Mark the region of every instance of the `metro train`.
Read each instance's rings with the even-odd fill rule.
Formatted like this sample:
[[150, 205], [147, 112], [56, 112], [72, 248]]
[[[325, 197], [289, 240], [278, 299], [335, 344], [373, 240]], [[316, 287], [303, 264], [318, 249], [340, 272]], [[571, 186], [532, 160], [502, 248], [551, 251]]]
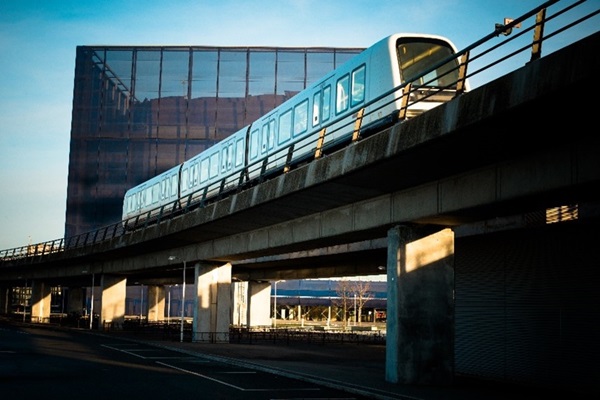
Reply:
[[[361, 136], [399, 121], [404, 86], [410, 82], [413, 88], [410, 92], [405, 118], [413, 117], [455, 97], [459, 78], [459, 62], [454, 55], [458, 52], [451, 41], [441, 36], [420, 34], [393, 34], [381, 40], [352, 58], [335, 70], [257, 120], [188, 160], [128, 190], [124, 197], [122, 220], [126, 230], [135, 227], [140, 220], [146, 220], [165, 210], [173, 211], [209, 200], [269, 175], [282, 172], [287, 168], [310, 160], [318, 151], [339, 147], [349, 143], [354, 132], [357, 115], [361, 118]], [[464, 78], [463, 91], [468, 90], [468, 83]]]

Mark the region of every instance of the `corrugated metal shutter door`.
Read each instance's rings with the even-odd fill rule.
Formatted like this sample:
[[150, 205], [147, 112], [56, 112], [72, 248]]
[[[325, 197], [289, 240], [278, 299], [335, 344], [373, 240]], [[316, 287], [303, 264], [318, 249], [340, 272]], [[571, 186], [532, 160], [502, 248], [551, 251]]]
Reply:
[[597, 227], [572, 224], [557, 224], [541, 228], [504, 232], [457, 239], [455, 248], [456, 324], [455, 366], [457, 374], [477, 376], [496, 380], [573, 389], [587, 393], [598, 392], [596, 382], [600, 377], [600, 335], [600, 258], [597, 240]]

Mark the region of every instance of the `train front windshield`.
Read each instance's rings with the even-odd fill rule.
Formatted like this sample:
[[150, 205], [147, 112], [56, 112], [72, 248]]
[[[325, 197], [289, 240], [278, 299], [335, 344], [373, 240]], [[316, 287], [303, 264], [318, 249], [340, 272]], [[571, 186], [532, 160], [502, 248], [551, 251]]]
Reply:
[[457, 60], [452, 60], [444, 64], [423, 76], [421, 76], [423, 72], [427, 71], [446, 58], [451, 57], [454, 53], [453, 49], [446, 43], [442, 41], [427, 39], [415, 42], [413, 38], [410, 42], [399, 42], [397, 46], [397, 50], [401, 74], [402, 83], [410, 82], [415, 85], [430, 87], [455, 89], [458, 78], [458, 64]]

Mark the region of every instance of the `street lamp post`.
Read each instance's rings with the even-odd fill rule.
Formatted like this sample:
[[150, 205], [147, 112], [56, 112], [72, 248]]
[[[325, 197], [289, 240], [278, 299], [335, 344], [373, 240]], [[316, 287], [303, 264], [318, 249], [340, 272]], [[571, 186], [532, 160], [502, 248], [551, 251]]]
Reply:
[[89, 324], [89, 329], [92, 330], [93, 328], [93, 323], [94, 303], [94, 299], [95, 279], [95, 273], [92, 273], [92, 282], [91, 293], [90, 308], [90, 312], [89, 319], [90, 317]]
[[274, 328], [277, 328], [277, 283], [280, 281], [275, 281], [274, 284], [274, 294], [273, 313], [273, 324]]
[[183, 279], [182, 288], [181, 309], [181, 314], [180, 335], [180, 342], [183, 342], [184, 332], [184, 325], [185, 303], [185, 299], [186, 277], [186, 262], [184, 259], [183, 264]]
[[[184, 315], [185, 297], [186, 275], [186, 260], [183, 260], [182, 292], [181, 297], [181, 308], [180, 331], [180, 342], [183, 342], [184, 332]], [[178, 258], [179, 257], [173, 256], [169, 256], [168, 260], [172, 261]]]
[[356, 327], [357, 323], [357, 317], [358, 319], [357, 313], [356, 296], [356, 294], [354, 294], [354, 324]]
[[171, 285], [169, 285], [168, 292], [168, 304], [167, 315], [168, 313], [167, 325], [170, 325], [171, 309]]

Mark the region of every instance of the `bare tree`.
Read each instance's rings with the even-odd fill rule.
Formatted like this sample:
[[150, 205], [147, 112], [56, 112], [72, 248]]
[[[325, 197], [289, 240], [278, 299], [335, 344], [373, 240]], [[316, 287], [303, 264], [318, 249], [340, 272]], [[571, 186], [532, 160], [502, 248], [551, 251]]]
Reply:
[[361, 280], [351, 281], [344, 278], [337, 283], [336, 291], [338, 298], [335, 302], [337, 306], [343, 309], [343, 320], [345, 328], [348, 324], [348, 310], [353, 308], [359, 324], [361, 323], [362, 309], [368, 301], [372, 299], [373, 295], [370, 282]]
[[347, 327], [348, 323], [347, 313], [350, 306], [351, 299], [353, 296], [353, 294], [350, 281], [344, 278], [338, 281], [336, 289], [337, 298], [334, 302], [338, 307], [342, 308], [343, 312], [342, 311], [343, 323], [344, 327]]
[[351, 290], [356, 298], [356, 308], [355, 313], [357, 313], [358, 319], [358, 323], [361, 324], [362, 320], [362, 310], [366, 303], [374, 297], [371, 291], [371, 283], [368, 281], [359, 280], [353, 281], [351, 286]]

